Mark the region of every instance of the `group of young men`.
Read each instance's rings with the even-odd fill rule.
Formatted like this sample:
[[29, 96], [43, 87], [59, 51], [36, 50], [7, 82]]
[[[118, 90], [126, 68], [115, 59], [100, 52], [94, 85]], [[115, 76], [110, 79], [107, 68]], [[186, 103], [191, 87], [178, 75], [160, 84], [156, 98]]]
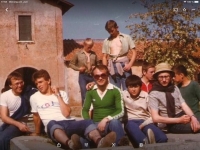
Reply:
[[[83, 50], [77, 53], [70, 63], [70, 67], [80, 72], [79, 75], [79, 81], [83, 106], [82, 111], [83, 120], [77, 121], [70, 117], [71, 110], [68, 101], [68, 97], [67, 93], [52, 85], [49, 73], [43, 69], [35, 72], [32, 77], [37, 89], [30, 87], [25, 88], [22, 75], [15, 71], [9, 75], [7, 80], [11, 89], [1, 94], [0, 102], [1, 108], [1, 118], [4, 124], [0, 126], [0, 149], [4, 150], [8, 150], [10, 139], [28, 133], [33, 136], [41, 134], [41, 125], [45, 125], [45, 131], [54, 142], [62, 144], [63, 148], [77, 150], [82, 148], [120, 146], [129, 145], [129, 139], [134, 147], [139, 147], [149, 143], [158, 143], [167, 142], [167, 137], [160, 127], [167, 128], [168, 132], [177, 133], [193, 133], [200, 132], [199, 104], [200, 96], [199, 92], [200, 88], [197, 82], [187, 79], [187, 71], [185, 67], [181, 65], [173, 68], [167, 63], [161, 63], [156, 66], [149, 64], [145, 64], [142, 68], [142, 78], [135, 75], [131, 75], [130, 69], [135, 60], [136, 54], [134, 49], [135, 45], [130, 36], [118, 32], [118, 27], [115, 21], [109, 20], [105, 27], [111, 36], [105, 40], [103, 46], [103, 57], [102, 64], [98, 64], [97, 55], [91, 51], [94, 42], [89, 38], [85, 39]], [[35, 132], [31, 133], [26, 123], [28, 117], [27, 116], [31, 111], [35, 126]], [[129, 61], [127, 54], [130, 49], [132, 52], [132, 56]], [[178, 83], [178, 87], [174, 84], [172, 79]], [[124, 123], [124, 130], [121, 124]], [[152, 83], [153, 77], [155, 81]], [[90, 81], [94, 81], [93, 85]], [[89, 113], [92, 109], [92, 114]], [[125, 131], [128, 137], [125, 136]]]

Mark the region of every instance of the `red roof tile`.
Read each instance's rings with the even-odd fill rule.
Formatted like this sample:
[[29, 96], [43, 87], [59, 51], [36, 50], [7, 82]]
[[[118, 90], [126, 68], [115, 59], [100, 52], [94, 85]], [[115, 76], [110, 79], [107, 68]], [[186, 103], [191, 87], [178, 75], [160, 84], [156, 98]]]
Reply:
[[[70, 61], [73, 57], [76, 52], [82, 49], [83, 45], [82, 46], [83, 40], [75, 40], [71, 39], [71, 40], [68, 39], [66, 40], [67, 39], [63, 40], [63, 46], [64, 44], [63, 50], [64, 48], [64, 54], [63, 52], [66, 61]], [[98, 59], [102, 60], [103, 55], [102, 52], [102, 48], [103, 40], [101, 39], [96, 39], [98, 40], [94, 40], [94, 45], [92, 49], [96, 54], [98, 58]], [[139, 60], [143, 59], [144, 51], [144, 44], [140, 42], [140, 43], [136, 45], [137, 56], [136, 59]], [[130, 54], [129, 52], [128, 57], [131, 57], [131, 53]]]

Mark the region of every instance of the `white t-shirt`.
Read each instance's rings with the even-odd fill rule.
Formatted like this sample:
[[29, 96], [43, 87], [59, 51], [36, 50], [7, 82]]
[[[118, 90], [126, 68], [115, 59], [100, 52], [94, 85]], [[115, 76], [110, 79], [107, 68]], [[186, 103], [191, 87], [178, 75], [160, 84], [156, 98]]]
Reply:
[[[45, 127], [46, 129], [46, 127], [49, 122], [49, 121], [54, 120], [58, 121], [65, 120], [75, 120], [72, 118], [67, 118], [63, 116], [60, 107], [60, 103], [59, 105], [58, 99], [54, 94], [50, 95], [44, 95], [42, 94], [38, 91], [30, 97], [31, 111], [33, 113], [38, 113]], [[62, 91], [60, 91], [61, 97], [62, 95], [63, 100], [67, 105], [68, 103], [68, 96], [66, 92]]]
[[21, 104], [21, 100], [20, 96], [17, 96], [13, 94], [12, 89], [9, 90], [1, 94], [0, 99], [0, 105], [3, 106], [7, 107], [9, 111], [9, 116], [12, 116], [15, 111], [19, 108]]

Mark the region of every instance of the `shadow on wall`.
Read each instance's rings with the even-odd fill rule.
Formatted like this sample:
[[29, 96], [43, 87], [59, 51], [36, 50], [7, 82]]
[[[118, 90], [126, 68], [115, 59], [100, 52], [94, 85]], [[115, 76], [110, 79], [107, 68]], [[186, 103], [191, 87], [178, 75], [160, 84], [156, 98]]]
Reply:
[[[30, 85], [34, 87], [35, 87], [35, 85], [32, 81], [32, 77], [33, 73], [37, 71], [37, 69], [29, 67], [22, 67], [24, 68], [19, 68], [13, 71], [13, 72], [16, 71], [22, 74], [25, 84], [26, 87], [26, 85]], [[10, 88], [7, 81], [5, 81], [5, 84], [3, 89], [1, 89], [1, 93], [6, 91], [10, 89]]]

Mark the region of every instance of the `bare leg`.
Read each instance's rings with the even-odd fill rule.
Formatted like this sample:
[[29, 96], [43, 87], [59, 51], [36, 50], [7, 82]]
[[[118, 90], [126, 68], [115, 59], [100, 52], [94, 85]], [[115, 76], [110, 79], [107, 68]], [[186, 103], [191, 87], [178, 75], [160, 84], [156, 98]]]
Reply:
[[78, 150], [82, 148], [80, 141], [80, 137], [78, 135], [74, 134], [71, 136], [71, 139], [69, 139], [64, 131], [60, 129], [56, 129], [54, 132], [54, 138], [60, 143], [73, 150]]
[[69, 139], [64, 131], [60, 129], [55, 129], [54, 134], [54, 138], [60, 143], [64, 145], [68, 144], [66, 143]]
[[114, 143], [116, 139], [116, 134], [115, 132], [111, 132], [106, 135], [106, 136], [102, 138], [98, 130], [94, 130], [89, 133], [89, 138], [93, 141], [94, 141], [97, 146], [97, 148], [108, 147], [112, 146], [113, 142]]
[[95, 144], [99, 144], [98, 143], [102, 137], [101, 137], [100, 133], [96, 130], [94, 130], [89, 133], [89, 138], [93, 141], [94, 141]]

